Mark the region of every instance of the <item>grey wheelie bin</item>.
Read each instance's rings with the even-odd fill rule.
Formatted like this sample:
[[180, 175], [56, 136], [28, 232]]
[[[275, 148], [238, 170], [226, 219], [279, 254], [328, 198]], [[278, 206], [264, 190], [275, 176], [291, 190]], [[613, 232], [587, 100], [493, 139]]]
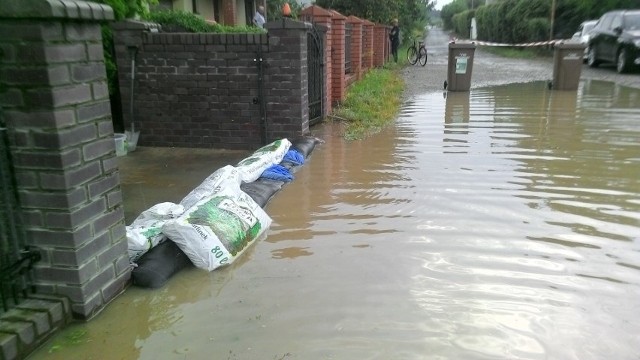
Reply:
[[447, 81], [447, 90], [452, 91], [469, 91], [471, 86], [471, 80], [473, 64], [474, 54], [476, 46], [475, 43], [459, 43], [451, 42], [449, 45], [448, 64]]
[[583, 61], [583, 57], [585, 46], [584, 44], [576, 43], [557, 43], [554, 48], [554, 60], [552, 88], [555, 90], [563, 90], [576, 91], [579, 83]]

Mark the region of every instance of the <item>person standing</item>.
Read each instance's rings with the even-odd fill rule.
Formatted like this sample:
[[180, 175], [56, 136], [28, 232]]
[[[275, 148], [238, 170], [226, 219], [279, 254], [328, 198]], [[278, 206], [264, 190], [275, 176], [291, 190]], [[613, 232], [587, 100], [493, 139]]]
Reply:
[[264, 6], [260, 5], [257, 10], [254, 16], [253, 20], [253, 24], [259, 28], [263, 28], [265, 23], [265, 19], [264, 15], [265, 11]]
[[398, 61], [398, 50], [400, 43], [400, 35], [399, 37], [400, 30], [398, 24], [398, 19], [393, 19], [392, 24], [393, 26], [389, 34], [389, 36], [391, 44], [391, 52], [393, 56], [395, 63], [399, 62]]

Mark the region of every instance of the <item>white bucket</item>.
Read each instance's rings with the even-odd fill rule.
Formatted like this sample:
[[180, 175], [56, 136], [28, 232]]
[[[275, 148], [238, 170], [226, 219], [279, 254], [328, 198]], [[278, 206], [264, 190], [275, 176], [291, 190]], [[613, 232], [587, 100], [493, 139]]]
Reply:
[[124, 134], [115, 133], [114, 135], [115, 143], [116, 155], [119, 156], [123, 156], [127, 154], [127, 152], [126, 135]]

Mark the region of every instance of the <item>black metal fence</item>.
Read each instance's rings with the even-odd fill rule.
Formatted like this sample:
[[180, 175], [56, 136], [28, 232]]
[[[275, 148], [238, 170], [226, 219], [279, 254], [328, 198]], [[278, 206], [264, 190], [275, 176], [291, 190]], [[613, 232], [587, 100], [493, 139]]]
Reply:
[[33, 289], [30, 273], [33, 264], [40, 259], [40, 253], [32, 251], [25, 245], [25, 235], [21, 220], [20, 209], [8, 138], [8, 130], [2, 118], [2, 112], [0, 108], [0, 301], [3, 305], [0, 309], [0, 314], [7, 311], [24, 299]]
[[351, 46], [352, 40], [352, 24], [346, 24], [345, 29], [345, 74], [348, 74], [352, 72]]
[[323, 112], [324, 62], [324, 50], [322, 36], [315, 26], [309, 30], [307, 35], [308, 63], [308, 91], [309, 113], [309, 124], [312, 125], [322, 120]]

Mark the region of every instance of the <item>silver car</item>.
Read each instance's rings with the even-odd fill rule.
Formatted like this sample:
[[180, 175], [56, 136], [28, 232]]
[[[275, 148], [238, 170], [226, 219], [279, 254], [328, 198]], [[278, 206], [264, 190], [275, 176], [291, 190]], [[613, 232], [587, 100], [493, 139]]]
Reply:
[[[598, 20], [590, 20], [581, 23], [577, 32], [572, 36], [572, 40], [579, 42], [587, 47], [589, 40], [589, 33], [595, 26]], [[588, 56], [588, 49], [585, 47], [584, 60], [586, 60]]]

